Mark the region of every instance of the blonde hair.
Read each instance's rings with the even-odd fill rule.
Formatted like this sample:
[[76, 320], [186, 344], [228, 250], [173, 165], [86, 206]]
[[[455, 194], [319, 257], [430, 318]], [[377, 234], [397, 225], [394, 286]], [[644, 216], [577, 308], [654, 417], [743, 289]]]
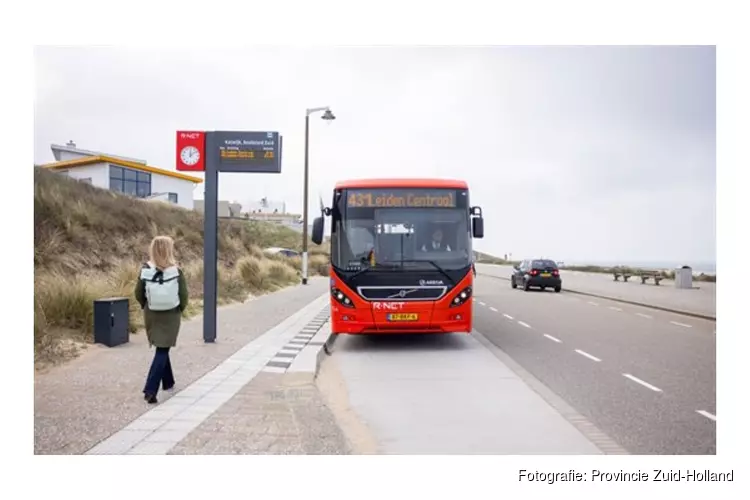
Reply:
[[174, 255], [174, 242], [172, 238], [168, 236], [156, 236], [152, 241], [150, 247], [150, 260], [157, 268], [163, 270], [177, 265]]

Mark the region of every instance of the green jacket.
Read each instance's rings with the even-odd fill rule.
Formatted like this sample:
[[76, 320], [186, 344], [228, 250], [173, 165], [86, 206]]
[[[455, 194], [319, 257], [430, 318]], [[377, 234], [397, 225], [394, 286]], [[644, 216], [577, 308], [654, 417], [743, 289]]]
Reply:
[[[150, 311], [148, 307], [145, 291], [145, 283], [140, 279], [137, 280], [134, 294], [144, 313], [144, 319], [147, 336], [150, 344], [156, 347], [175, 347], [180, 328], [182, 314], [188, 304], [188, 293], [187, 284], [182, 270], [179, 270], [179, 293], [180, 303], [178, 307], [170, 311]], [[145, 263], [143, 267], [149, 266]]]

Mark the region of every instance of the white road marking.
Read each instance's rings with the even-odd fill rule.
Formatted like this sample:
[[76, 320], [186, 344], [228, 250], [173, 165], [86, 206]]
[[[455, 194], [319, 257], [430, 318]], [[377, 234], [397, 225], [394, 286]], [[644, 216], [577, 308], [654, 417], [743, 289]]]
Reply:
[[692, 328], [692, 325], [682, 323], [673, 321], [670, 321], [670, 323], [675, 325], [684, 327], [688, 328]]
[[486, 306], [486, 303], [480, 301], [479, 304], [482, 306]]
[[658, 392], [662, 392], [662, 390], [657, 387], [654, 386], [629, 374], [623, 374], [623, 376], [652, 390], [653, 391]]
[[544, 334], [544, 336], [558, 343], [562, 343], [562, 341], [550, 335], [546, 334]]
[[507, 314], [503, 313], [503, 316], [510, 320], [511, 320], [515, 319], [511, 316]]
[[592, 360], [597, 362], [601, 362], [601, 359], [598, 358], [581, 350], [576, 349], [575, 352], [579, 353], [579, 354]]
[[590, 301], [587, 303], [594, 306], [599, 306], [597, 305], [599, 304], [594, 302]]
[[696, 410], [697, 413], [711, 420], [715, 421], [717, 420], [716, 416], [706, 411], [702, 410]]
[[531, 326], [526, 323], [522, 321], [518, 321], [518, 323], [522, 326], [526, 327], [527, 328], [531, 328]]
[[652, 319], [652, 316], [642, 313], [638, 312], [636, 313], [634, 313], [638, 316], [649, 319]]
[[622, 311], [622, 309], [618, 307], [613, 306], [609, 306], [608, 308], [615, 311]]
[[498, 310], [496, 308], [492, 307], [490, 307], [490, 310], [494, 312], [498, 312]]

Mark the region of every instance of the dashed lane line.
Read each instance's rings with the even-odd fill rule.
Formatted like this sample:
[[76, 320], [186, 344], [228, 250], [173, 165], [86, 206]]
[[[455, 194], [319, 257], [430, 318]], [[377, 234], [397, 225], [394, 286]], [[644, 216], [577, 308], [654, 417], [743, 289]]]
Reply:
[[528, 324], [522, 321], [518, 321], [518, 324], [527, 328], [531, 328], [532, 327]]
[[588, 301], [588, 304], [595, 306], [598, 306], [599, 304], [595, 302], [591, 301]]
[[485, 302], [481, 302], [480, 300], [479, 304], [482, 306], [486, 306], [486, 303]]
[[689, 328], [692, 328], [692, 325], [687, 324], [674, 321], [670, 321], [670, 323], [675, 325], [678, 326]]
[[544, 334], [545, 337], [553, 341], [558, 343], [562, 343], [562, 341], [561, 340], [554, 337], [550, 335], [546, 334]]
[[706, 411], [702, 410], [696, 410], [697, 413], [713, 421], [715, 421], [717, 420], [716, 416]]
[[515, 319], [511, 316], [505, 313], [503, 313], [503, 316], [508, 319], [511, 320]]
[[612, 306], [607, 307], [611, 310], [618, 311], [623, 311], [623, 309], [618, 307]]
[[498, 312], [498, 310], [496, 308], [492, 307], [490, 307], [490, 310], [494, 312]]
[[623, 374], [623, 376], [649, 389], [655, 392], [662, 392], [662, 390], [657, 387], [650, 384], [630, 374]]
[[642, 313], [638, 312], [634, 313], [638, 316], [648, 319], [653, 319], [653, 317], [649, 315]]
[[598, 358], [584, 351], [577, 349], [574, 351], [581, 355], [592, 360], [596, 362], [601, 362], [601, 359]]

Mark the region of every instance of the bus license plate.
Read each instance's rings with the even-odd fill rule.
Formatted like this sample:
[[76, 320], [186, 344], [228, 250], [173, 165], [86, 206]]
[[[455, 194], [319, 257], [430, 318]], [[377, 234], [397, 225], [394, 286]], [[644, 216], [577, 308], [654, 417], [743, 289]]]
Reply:
[[394, 313], [387, 316], [388, 321], [414, 321], [418, 320], [418, 314], [414, 313]]

